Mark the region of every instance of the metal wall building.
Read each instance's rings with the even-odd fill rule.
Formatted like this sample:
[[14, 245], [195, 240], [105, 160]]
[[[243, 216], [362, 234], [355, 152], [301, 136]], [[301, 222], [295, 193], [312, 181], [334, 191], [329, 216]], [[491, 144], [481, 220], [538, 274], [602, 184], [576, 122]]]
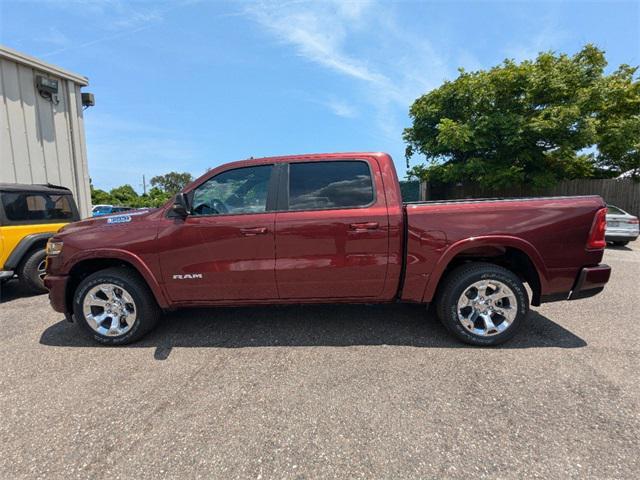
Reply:
[[[64, 186], [72, 190], [82, 217], [90, 216], [91, 202], [81, 95], [81, 88], [88, 85], [87, 78], [41, 61], [0, 45], [0, 182], [36, 184], [47, 183]], [[56, 94], [52, 93], [55, 85]]]

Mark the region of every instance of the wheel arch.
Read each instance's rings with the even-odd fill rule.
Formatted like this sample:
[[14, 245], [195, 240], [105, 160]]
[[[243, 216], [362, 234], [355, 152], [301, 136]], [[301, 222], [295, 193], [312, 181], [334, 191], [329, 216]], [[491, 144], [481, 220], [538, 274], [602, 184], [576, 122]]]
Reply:
[[44, 233], [39, 233], [27, 235], [21, 239], [10, 254], [5, 262], [4, 269], [9, 270], [13, 270], [17, 268], [25, 258], [28, 253], [35, 249], [45, 248], [47, 242], [56, 232], [46, 232]]
[[147, 285], [151, 291], [159, 307], [165, 309], [169, 307], [169, 302], [168, 302], [163, 289], [145, 263], [136, 256], [127, 252], [115, 250], [103, 251], [105, 250], [95, 250], [74, 259], [73, 265], [69, 269], [69, 279], [66, 286], [65, 299], [66, 304], [69, 309], [68, 311], [72, 311], [72, 306], [73, 296], [77, 287], [84, 278], [98, 271], [113, 267], [123, 267], [136, 272]]
[[452, 244], [444, 253], [432, 271], [423, 296], [423, 302], [429, 303], [433, 300], [442, 281], [451, 270], [464, 263], [476, 261], [483, 261], [496, 264], [507, 268], [520, 276], [522, 280], [527, 282], [532, 291], [531, 305], [537, 306], [540, 304], [541, 292], [545, 290], [547, 282], [547, 271], [541, 256], [534, 246], [521, 238], [506, 236], [489, 236], [469, 238]]

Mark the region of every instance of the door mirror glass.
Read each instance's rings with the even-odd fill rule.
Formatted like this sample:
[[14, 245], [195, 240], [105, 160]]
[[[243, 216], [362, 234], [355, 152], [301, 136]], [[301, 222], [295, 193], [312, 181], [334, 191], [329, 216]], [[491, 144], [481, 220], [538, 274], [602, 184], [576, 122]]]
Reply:
[[189, 209], [188, 200], [186, 194], [182, 193], [178, 193], [175, 198], [174, 203], [171, 210], [172, 216], [177, 217], [181, 217], [183, 218], [189, 215]]

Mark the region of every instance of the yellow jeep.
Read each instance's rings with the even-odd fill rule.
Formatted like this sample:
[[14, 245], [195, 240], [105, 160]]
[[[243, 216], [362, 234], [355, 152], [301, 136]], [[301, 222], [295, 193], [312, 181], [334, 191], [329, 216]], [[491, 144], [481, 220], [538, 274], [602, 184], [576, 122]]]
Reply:
[[47, 240], [65, 224], [79, 220], [78, 210], [70, 190], [66, 188], [52, 185], [33, 185], [0, 183], [0, 282], [16, 276], [27, 291], [34, 293], [42, 293], [46, 292], [43, 282], [45, 271], [45, 248]]

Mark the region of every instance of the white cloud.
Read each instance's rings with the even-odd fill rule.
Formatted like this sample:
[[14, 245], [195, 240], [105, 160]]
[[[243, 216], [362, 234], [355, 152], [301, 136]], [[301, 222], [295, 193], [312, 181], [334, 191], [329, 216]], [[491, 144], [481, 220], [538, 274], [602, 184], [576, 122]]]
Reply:
[[[244, 7], [246, 14], [284, 45], [293, 48], [297, 55], [326, 69], [351, 79], [358, 84], [360, 94], [373, 109], [372, 117], [381, 135], [400, 146], [402, 129], [408, 124], [407, 113], [411, 102], [427, 91], [438, 86], [445, 79], [456, 72], [426, 37], [408, 32], [404, 25], [397, 25], [391, 5], [372, 1], [343, 1], [335, 0], [320, 2], [262, 2]], [[333, 101], [323, 103], [337, 115], [347, 117], [355, 115], [353, 108], [345, 108], [346, 103]]]
[[150, 22], [162, 20], [164, 12], [185, 3], [180, 1], [172, 2], [163, 1], [155, 2], [131, 2], [124, 0], [43, 0], [49, 5], [58, 9], [64, 9], [72, 13], [99, 20], [99, 27], [107, 29], [136, 28]]
[[196, 144], [176, 131], [154, 124], [130, 118], [121, 118], [111, 114], [89, 111], [85, 123], [90, 172], [93, 184], [98, 188], [109, 190], [124, 183], [130, 183], [136, 190], [141, 191], [142, 176], [146, 174], [147, 182], [152, 176], [174, 171], [188, 171], [196, 176], [203, 172], [193, 170], [194, 166], [198, 164], [203, 156]]
[[343, 50], [343, 45], [348, 33], [348, 23], [357, 21], [362, 18], [371, 2], [334, 2], [305, 3], [273, 2], [252, 4], [246, 7], [246, 13], [282, 41], [295, 47], [299, 55], [339, 73], [364, 81], [380, 84], [388, 82], [386, 77], [372, 70], [364, 63], [346, 54]]
[[331, 98], [326, 101], [321, 103], [328, 108], [331, 112], [337, 116], [345, 118], [355, 118], [357, 115], [357, 111], [355, 107], [351, 104], [343, 100], [340, 100], [336, 98]]
[[159, 126], [149, 123], [142, 122], [131, 118], [121, 118], [111, 114], [102, 112], [98, 110], [90, 110], [88, 114], [90, 115], [90, 127], [97, 132], [107, 132], [111, 133], [115, 132], [133, 134], [147, 134], [166, 135], [172, 132], [163, 126]]
[[128, 10], [125, 15], [114, 18], [110, 24], [110, 27], [114, 29], [135, 29], [147, 24], [162, 21], [164, 17], [162, 12], [156, 10], [142, 11]]
[[46, 32], [41, 35], [37, 37], [38, 42], [43, 42], [52, 46], [59, 47], [66, 47], [72, 43], [70, 38], [65, 34], [55, 27], [51, 26]]
[[48, 42], [59, 48], [50, 51], [38, 54], [39, 57], [49, 57], [70, 50], [76, 50], [128, 36], [162, 23], [169, 12], [198, 2], [200, 0], [183, 0], [152, 2], [128, 2], [120, 0], [48, 0], [52, 6], [68, 10], [70, 14], [78, 15], [87, 19], [88, 24], [94, 26], [91, 30], [100, 34], [92, 38], [78, 39], [73, 42], [68, 41], [63, 43]]
[[558, 26], [557, 21], [551, 17], [541, 18], [534, 26], [538, 29], [525, 37], [529, 40], [525, 43], [513, 44], [505, 49], [506, 56], [520, 62], [527, 60], [534, 60], [542, 52], [556, 49], [567, 40], [568, 34]]

